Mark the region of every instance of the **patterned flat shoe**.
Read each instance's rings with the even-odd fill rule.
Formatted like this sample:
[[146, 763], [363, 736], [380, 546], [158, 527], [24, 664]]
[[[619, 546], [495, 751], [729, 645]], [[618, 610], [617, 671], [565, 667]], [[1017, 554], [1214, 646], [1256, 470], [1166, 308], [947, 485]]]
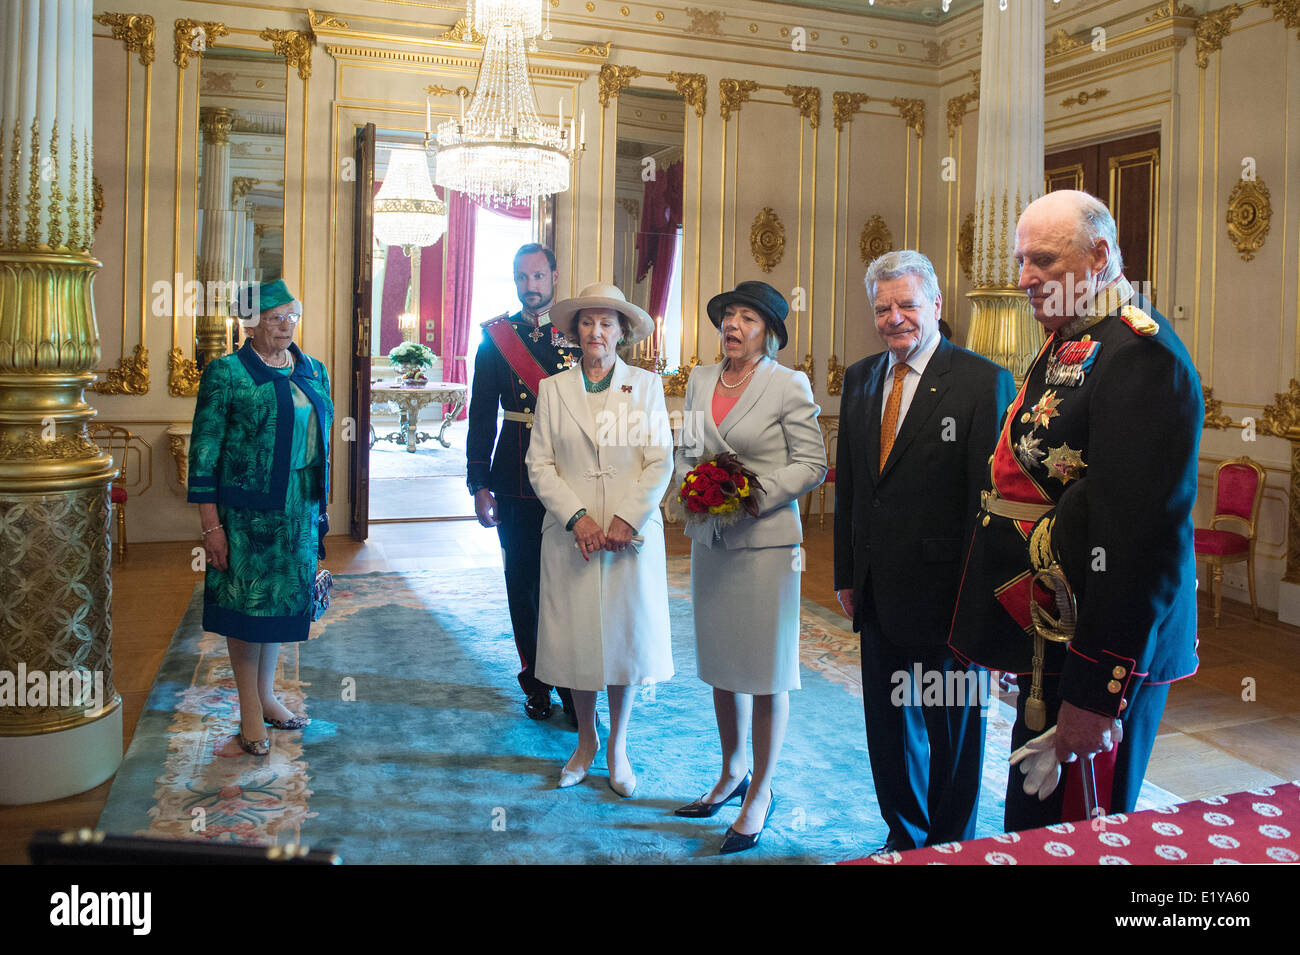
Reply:
[[250, 755], [261, 757], [266, 757], [269, 753], [269, 739], [255, 740], [248, 740], [241, 731], [237, 733], [237, 740], [239, 745], [244, 752]]
[[295, 730], [302, 729], [310, 723], [310, 719], [304, 716], [293, 716], [285, 720], [279, 720], [267, 717], [264, 717], [264, 723], [276, 729], [283, 730]]

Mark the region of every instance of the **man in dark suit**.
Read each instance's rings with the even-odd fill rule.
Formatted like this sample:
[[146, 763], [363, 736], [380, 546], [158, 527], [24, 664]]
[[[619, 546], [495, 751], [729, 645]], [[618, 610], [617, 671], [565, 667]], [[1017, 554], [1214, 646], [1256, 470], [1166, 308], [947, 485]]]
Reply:
[[942, 299], [931, 261], [916, 251], [888, 252], [870, 264], [865, 282], [886, 351], [854, 363], [845, 374], [836, 477], [834, 582], [841, 605], [861, 634], [862, 686], [869, 753], [878, 800], [890, 834], [885, 850], [901, 850], [973, 837], [985, 730], [980, 704], [987, 705], [988, 674], [956, 662], [946, 643], [961, 572], [962, 546], [976, 516], [1001, 413], [1015, 392], [1008, 371], [950, 342], [938, 331]]
[[[526, 696], [525, 711], [531, 719], [544, 720], [551, 716], [551, 687], [535, 678], [540, 575], [541, 528], [545, 510], [534, 494], [525, 466], [539, 380], [569, 367], [580, 355], [580, 350], [555, 329], [546, 317], [553, 302], [557, 270], [552, 251], [536, 243], [523, 246], [514, 258], [514, 281], [523, 310], [488, 321], [475, 359], [467, 439], [467, 484], [474, 497], [476, 515], [483, 526], [497, 528], [503, 554], [508, 602], [514, 636], [522, 667], [517, 679]], [[568, 689], [560, 688], [560, 697], [572, 722], [573, 710]], [[499, 437], [497, 431], [498, 406], [506, 413]]]
[[[1030, 203], [1016, 224], [1015, 249], [1023, 289], [1039, 323], [1050, 333], [1005, 419], [990, 467], [991, 480], [971, 545], [950, 642], [961, 658], [1020, 675], [1013, 750], [1054, 725], [1052, 744], [1058, 761], [1072, 767], [1048, 799], [1024, 792], [1020, 772], [1011, 771], [1004, 820], [1008, 832], [1085, 817], [1078, 761], [1092, 760], [1100, 805], [1115, 813], [1134, 809], [1171, 681], [1193, 674], [1197, 666], [1195, 570], [1191, 513], [1197, 490], [1197, 459], [1204, 409], [1199, 377], [1177, 333], [1124, 279], [1114, 220], [1104, 203], [1083, 192], [1061, 190]], [[1054, 596], [1031, 582], [1036, 569], [1059, 562], [1078, 605], [1070, 643], [1047, 642], [1038, 655], [1030, 599], [1056, 616]], [[1043, 656], [1038, 680], [1042, 703], [1030, 706], [1033, 659]]]

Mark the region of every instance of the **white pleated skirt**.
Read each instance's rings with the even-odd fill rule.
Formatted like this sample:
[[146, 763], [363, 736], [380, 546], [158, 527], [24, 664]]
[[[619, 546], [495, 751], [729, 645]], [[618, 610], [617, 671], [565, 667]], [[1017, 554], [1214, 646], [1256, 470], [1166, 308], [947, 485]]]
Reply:
[[793, 546], [726, 550], [692, 543], [691, 586], [695, 625], [698, 675], [705, 682], [721, 690], [756, 695], [768, 695], [799, 688], [800, 574], [795, 568], [798, 554]]

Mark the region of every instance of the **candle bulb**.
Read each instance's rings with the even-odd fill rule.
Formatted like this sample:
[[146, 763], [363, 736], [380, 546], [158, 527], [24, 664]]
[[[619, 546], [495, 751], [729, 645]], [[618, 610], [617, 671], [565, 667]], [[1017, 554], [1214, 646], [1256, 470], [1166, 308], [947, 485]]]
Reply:
[[464, 116], [464, 92], [458, 92], [460, 112], [460, 123], [463, 128], [465, 119]]
[[559, 101], [559, 119], [557, 127], [562, 136], [564, 127], [563, 122], [563, 101], [562, 97]]
[[432, 129], [431, 124], [431, 96], [427, 94], [426, 97], [426, 136], [430, 134]]
[[579, 132], [579, 142], [585, 146], [585, 108], [581, 113]]

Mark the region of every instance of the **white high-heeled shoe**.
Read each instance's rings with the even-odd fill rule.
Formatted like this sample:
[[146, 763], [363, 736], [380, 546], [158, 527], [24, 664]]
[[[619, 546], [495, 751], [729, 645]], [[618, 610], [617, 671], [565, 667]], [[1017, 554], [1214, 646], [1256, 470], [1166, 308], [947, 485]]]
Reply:
[[616, 776], [614, 770], [610, 767], [608, 784], [610, 788], [622, 797], [631, 798], [637, 785], [637, 778], [628, 763], [628, 773], [624, 776]]
[[577, 768], [570, 768], [577, 753], [576, 749], [562, 769], [557, 788], [569, 788], [582, 782], [588, 774], [592, 763], [599, 748], [598, 743], [596, 752], [593, 752], [592, 757], [585, 766]]

